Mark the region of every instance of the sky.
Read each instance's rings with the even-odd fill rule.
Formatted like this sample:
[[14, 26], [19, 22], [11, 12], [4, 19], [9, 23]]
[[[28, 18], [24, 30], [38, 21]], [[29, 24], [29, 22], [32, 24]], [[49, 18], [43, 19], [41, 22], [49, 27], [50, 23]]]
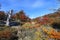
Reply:
[[0, 10], [2, 10], [6, 12], [12, 9], [15, 11], [13, 12], [18, 12], [22, 10], [24, 10], [25, 14], [31, 18], [35, 18], [41, 16], [51, 13], [53, 13], [55, 11], [52, 9], [56, 9], [60, 7], [59, 2], [56, 0], [0, 0], [1, 8]]

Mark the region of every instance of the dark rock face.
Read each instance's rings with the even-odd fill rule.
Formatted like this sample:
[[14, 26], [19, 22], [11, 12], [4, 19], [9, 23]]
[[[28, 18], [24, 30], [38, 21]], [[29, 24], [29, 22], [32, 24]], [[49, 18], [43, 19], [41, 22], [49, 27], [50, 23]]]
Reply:
[[60, 29], [60, 23], [54, 23], [53, 22], [52, 27], [56, 29]]
[[11, 38], [10, 36], [10, 40], [18, 40], [17, 31], [16, 31], [14, 33], [13, 31]]
[[18, 36], [13, 36], [9, 39], [12, 40], [18, 40]]

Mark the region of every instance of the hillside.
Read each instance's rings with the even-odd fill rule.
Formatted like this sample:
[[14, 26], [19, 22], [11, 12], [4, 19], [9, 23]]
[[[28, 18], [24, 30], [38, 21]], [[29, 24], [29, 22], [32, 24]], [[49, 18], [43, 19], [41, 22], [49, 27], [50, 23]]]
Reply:
[[[41, 17], [37, 17], [38, 18], [32, 19], [31, 21], [29, 17], [25, 16], [25, 14], [23, 13], [23, 10], [21, 14], [21, 11], [15, 14], [17, 14], [12, 17], [12, 19], [19, 20], [21, 19], [22, 22], [26, 22], [23, 25], [17, 26], [17, 28], [15, 28], [13, 25], [12, 27], [8, 27], [8, 28], [7, 27], [4, 27], [6, 30], [2, 31], [0, 30], [0, 34], [1, 36], [0, 36], [0, 39], [4, 39], [5, 38], [9, 40], [10, 39], [10, 40], [14, 40], [14, 39], [17, 40], [18, 39], [18, 40], [60, 40], [60, 11], [56, 11], [56, 12], [50, 14], [45, 15]], [[29, 19], [28, 21], [27, 19]], [[14, 30], [16, 30], [15, 32]], [[20, 22], [20, 21], [19, 21]], [[14, 27], [14, 28], [13, 27]], [[11, 28], [11, 29], [10, 29]], [[3, 29], [2, 29], [3, 30]], [[17, 32], [18, 31], [18, 32]]]
[[45, 17], [51, 17], [49, 18], [54, 17], [52, 18], [60, 17], [60, 11], [59, 11], [49, 14], [42, 16]]
[[[28, 40], [26, 39], [33, 40], [60, 40], [60, 17], [59, 19], [60, 15], [60, 12], [58, 11], [47, 15], [41, 16], [43, 17], [38, 17], [34, 19], [33, 18], [31, 22], [28, 22], [23, 25], [22, 24], [22, 29], [24, 32], [21, 33], [25, 36], [23, 39], [26, 40], [24, 39]], [[24, 29], [25, 30], [23, 30], [23, 29]], [[24, 35], [24, 33], [25, 33], [25, 34]], [[32, 35], [33, 35], [33, 36], [32, 37]]]
[[36, 21], [41, 22], [41, 20], [44, 21], [48, 21], [46, 22], [50, 21], [51, 22], [52, 21], [57, 22], [55, 21], [60, 22], [59, 19], [60, 21], [60, 10], [59, 10], [53, 13], [48, 14], [41, 17], [34, 18], [33, 20]]

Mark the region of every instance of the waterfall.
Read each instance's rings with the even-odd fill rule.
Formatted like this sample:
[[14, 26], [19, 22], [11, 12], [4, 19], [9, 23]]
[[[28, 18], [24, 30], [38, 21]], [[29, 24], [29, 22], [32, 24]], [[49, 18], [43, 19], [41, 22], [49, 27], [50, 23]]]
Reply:
[[9, 20], [11, 16], [11, 11], [10, 11], [7, 18], [6, 25], [7, 26], [9, 26]]

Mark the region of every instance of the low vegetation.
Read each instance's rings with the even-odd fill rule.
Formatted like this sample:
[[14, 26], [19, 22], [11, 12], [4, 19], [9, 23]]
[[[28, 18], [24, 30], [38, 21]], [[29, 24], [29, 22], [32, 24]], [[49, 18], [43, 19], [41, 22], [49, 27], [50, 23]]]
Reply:
[[[60, 40], [60, 11], [54, 12], [56, 13], [46, 15], [41, 17], [38, 17], [34, 19], [31, 19], [25, 15], [23, 11], [16, 13], [12, 18], [16, 21], [20, 20], [19, 21], [20, 23], [21, 21], [23, 25], [21, 25], [18, 29], [18, 31], [16, 29], [9, 27], [4, 26], [6, 27], [0, 27], [0, 40], [4, 40], [2, 39], [9, 40], [19, 40], [17, 39], [22, 40]], [[17, 35], [18, 32], [18, 36]], [[17, 25], [17, 27], [18, 27], [18, 26]]]
[[[17, 35], [16, 37], [17, 33], [16, 29], [13, 29], [9, 27], [4, 26], [6, 27], [0, 27], [0, 40], [12, 40], [16, 39], [14, 38], [18, 39], [18, 37]], [[11, 39], [11, 38], [12, 38], [13, 39]]]

